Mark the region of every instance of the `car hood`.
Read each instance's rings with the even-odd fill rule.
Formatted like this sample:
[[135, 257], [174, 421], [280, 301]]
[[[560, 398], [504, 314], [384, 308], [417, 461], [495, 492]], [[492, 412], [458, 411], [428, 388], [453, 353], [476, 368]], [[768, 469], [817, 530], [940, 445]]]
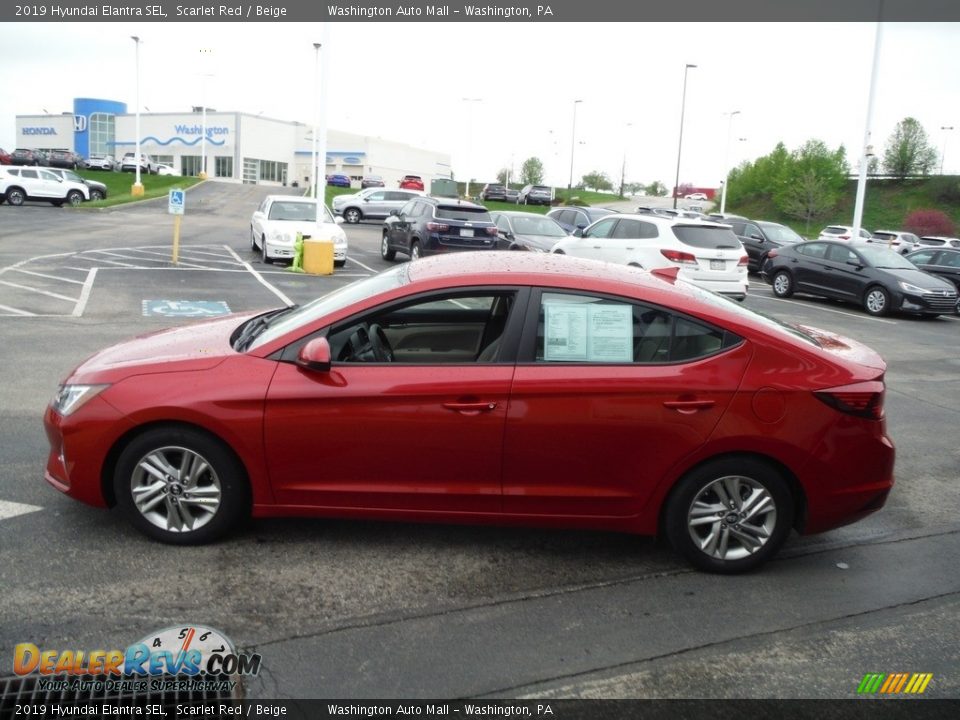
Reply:
[[926, 290], [955, 290], [954, 286], [948, 281], [918, 269], [901, 269], [875, 268], [891, 276], [897, 280], [906, 282]]
[[230, 344], [230, 338], [236, 327], [257, 313], [246, 313], [152, 333], [121, 342], [103, 350], [88, 359], [75, 369], [67, 382], [85, 384], [115, 382], [130, 376], [149, 373], [190, 371], [211, 369], [227, 358], [237, 354]]

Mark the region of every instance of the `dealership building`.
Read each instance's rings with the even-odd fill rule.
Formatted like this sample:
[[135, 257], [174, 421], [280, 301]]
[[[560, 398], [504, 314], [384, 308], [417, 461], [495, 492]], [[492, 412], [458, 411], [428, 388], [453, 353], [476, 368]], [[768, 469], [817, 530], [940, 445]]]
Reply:
[[[313, 125], [243, 113], [196, 109], [188, 113], [140, 113], [140, 151], [184, 175], [192, 176], [201, 173], [202, 155], [206, 160], [207, 177], [252, 184], [305, 186], [310, 184], [313, 135]], [[19, 115], [16, 119], [17, 147], [29, 149], [67, 149], [87, 158], [93, 155], [112, 155], [118, 160], [126, 153], [136, 151], [136, 115], [128, 113], [125, 103], [103, 99], [75, 98], [73, 112], [56, 115]], [[423, 149], [400, 143], [331, 129], [327, 133], [326, 174], [338, 173], [350, 176], [356, 187], [364, 175], [380, 175], [388, 187], [395, 187], [405, 174], [420, 175], [428, 185], [431, 180], [452, 177], [449, 154]]]

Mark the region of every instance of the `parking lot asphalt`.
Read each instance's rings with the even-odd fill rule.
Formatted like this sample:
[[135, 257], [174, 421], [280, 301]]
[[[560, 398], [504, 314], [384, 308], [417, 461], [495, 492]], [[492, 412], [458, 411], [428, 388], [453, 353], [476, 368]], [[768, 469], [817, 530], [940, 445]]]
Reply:
[[[330, 276], [308, 276], [263, 263], [249, 249], [249, 216], [269, 188], [208, 182], [188, 191], [179, 267], [169, 261], [173, 223], [162, 200], [102, 211], [0, 206], [0, 361], [7, 370], [0, 397], [0, 675], [10, 673], [13, 645], [25, 641], [52, 648], [122, 647], [156, 629], [182, 623], [205, 623], [264, 655], [264, 672], [249, 683], [250, 697], [853, 697], [864, 672], [934, 672], [929, 697], [960, 697], [960, 651], [957, 646], [960, 588], [960, 450], [954, 438], [960, 404], [960, 320], [869, 317], [858, 308], [809, 298], [778, 299], [755, 277], [746, 305], [786, 320], [810, 324], [851, 336], [877, 349], [888, 362], [887, 423], [898, 450], [896, 486], [885, 508], [864, 521], [823, 535], [791, 538], [780, 557], [749, 577], [723, 578], [695, 573], [655, 540], [600, 533], [319, 520], [260, 520], [217, 545], [177, 549], [145, 540], [114, 513], [81, 506], [42, 482], [47, 446], [40, 417], [57, 384], [76, 363], [107, 344], [154, 329], [197, 321], [197, 311], [221, 303], [234, 312], [302, 302], [392, 265], [379, 257], [379, 223], [345, 226], [351, 243], [347, 265]], [[173, 314], [144, 316], [147, 306]]]

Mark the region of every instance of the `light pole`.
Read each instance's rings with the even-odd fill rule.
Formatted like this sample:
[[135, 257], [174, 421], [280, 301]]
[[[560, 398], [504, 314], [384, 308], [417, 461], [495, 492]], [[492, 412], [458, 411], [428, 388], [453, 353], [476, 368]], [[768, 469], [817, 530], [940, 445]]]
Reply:
[[575, 141], [576, 123], [577, 105], [583, 102], [581, 99], [573, 100], [573, 114], [571, 138], [571, 149], [570, 170], [568, 182], [568, 188], [567, 201], [569, 201], [570, 192], [572, 188], [572, 184], [574, 165]]
[[318, 163], [318, 158], [317, 151], [319, 132], [319, 101], [320, 55], [321, 43], [312, 43], [315, 50], [314, 93], [314, 122], [312, 138], [311, 156], [312, 160], [311, 173], [311, 193], [313, 198], [317, 199]]
[[[316, 227], [315, 238], [320, 238], [320, 227], [325, 217], [327, 145], [327, 109], [329, 102], [329, 71], [331, 62], [330, 53], [330, 22], [325, 22], [322, 26], [321, 43], [314, 45], [320, 65], [320, 79], [317, 130], [314, 134], [316, 139], [316, 171], [315, 196], [317, 200]], [[323, 57], [319, 57], [322, 51]]]
[[629, 128], [633, 126], [633, 123], [628, 122], [625, 126], [625, 130], [624, 147], [621, 171], [621, 178], [619, 195], [622, 199], [624, 196], [625, 172], [627, 150], [628, 144]]
[[869, 158], [872, 154], [872, 146], [870, 142], [872, 121], [875, 102], [875, 91], [882, 40], [883, 23], [878, 21], [876, 24], [872, 63], [867, 102], [867, 111], [857, 187], [852, 227], [852, 238], [858, 238], [862, 227], [862, 219], [865, 196]]
[[468, 119], [468, 145], [466, 157], [467, 170], [467, 174], [465, 190], [465, 195], [468, 200], [470, 197], [470, 171], [472, 163], [472, 130], [473, 126], [472, 115], [472, 106], [470, 103], [482, 102], [482, 98], [460, 98], [466, 104]]
[[740, 110], [729, 112], [728, 127], [724, 160], [724, 172], [725, 172], [721, 196], [720, 212], [722, 215], [725, 211], [725, 205], [727, 193], [727, 187], [729, 175], [729, 152], [732, 129], [733, 116], [740, 114]]
[[679, 185], [679, 178], [682, 148], [682, 143], [684, 123], [686, 90], [687, 84], [687, 78], [689, 69], [698, 67], [697, 65], [689, 63], [685, 65], [682, 97], [681, 112], [677, 162], [675, 183], [673, 191], [673, 208], [677, 209], [677, 193]]
[[140, 165], [141, 161], [140, 144], [141, 133], [140, 124], [140, 95], [139, 97], [140, 86], [139, 47], [142, 40], [137, 36], [130, 36], [135, 43], [135, 73], [136, 71], [135, 95], [135, 182], [131, 189], [131, 196], [136, 197], [142, 197], [144, 193], [144, 188], [141, 181], [141, 170]]
[[955, 130], [953, 126], [941, 126], [941, 130], [944, 131], [943, 147], [941, 155], [940, 174], [943, 176], [945, 155], [947, 143], [947, 131]]

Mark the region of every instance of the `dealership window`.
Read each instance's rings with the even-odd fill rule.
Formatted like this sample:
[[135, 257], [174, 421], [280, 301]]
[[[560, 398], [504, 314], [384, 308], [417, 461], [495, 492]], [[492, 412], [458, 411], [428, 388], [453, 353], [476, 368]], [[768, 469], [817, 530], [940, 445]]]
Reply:
[[285, 183], [287, 178], [287, 163], [274, 161], [260, 160], [259, 177], [260, 181], [269, 181]]
[[154, 155], [155, 163], [167, 165], [173, 167], [174, 164], [173, 155]]
[[233, 158], [229, 156], [219, 156], [215, 158], [215, 177], [222, 177], [233, 178]]
[[116, 150], [114, 146], [115, 138], [115, 116], [103, 113], [94, 113], [89, 116], [88, 128], [89, 136], [89, 155], [116, 155]]
[[187, 156], [185, 155], [180, 157], [181, 163], [181, 173], [185, 176], [198, 176], [201, 171], [201, 158], [199, 155], [195, 156]]

